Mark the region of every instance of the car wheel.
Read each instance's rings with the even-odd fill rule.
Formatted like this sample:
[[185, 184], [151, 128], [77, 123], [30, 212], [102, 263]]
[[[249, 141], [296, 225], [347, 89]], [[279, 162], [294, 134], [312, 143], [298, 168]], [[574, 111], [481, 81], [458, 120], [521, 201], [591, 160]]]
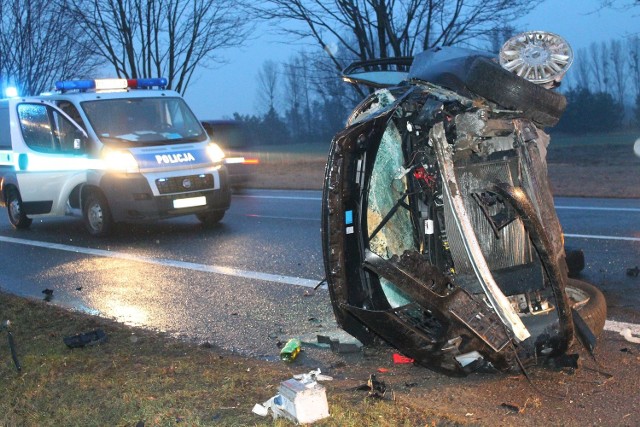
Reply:
[[570, 300], [572, 307], [577, 310], [582, 318], [597, 338], [600, 335], [604, 327], [607, 313], [606, 301], [602, 293], [598, 288], [591, 284], [580, 280], [569, 278], [565, 290]]
[[506, 108], [522, 111], [525, 117], [545, 127], [555, 126], [559, 120], [567, 105], [566, 99], [563, 95], [528, 81], [504, 69], [498, 64], [487, 58], [479, 57], [472, 64], [466, 76], [465, 85], [473, 92]]
[[210, 211], [212, 212], [199, 213], [195, 215], [201, 223], [205, 226], [209, 227], [218, 224], [223, 218], [225, 214], [225, 211]]
[[87, 230], [92, 236], [99, 237], [105, 236], [109, 234], [113, 227], [113, 222], [110, 210], [106, 199], [101, 193], [93, 191], [89, 193], [83, 205], [83, 217], [85, 226]]
[[9, 219], [13, 227], [17, 229], [27, 229], [32, 223], [32, 219], [28, 218], [23, 208], [23, 204], [18, 190], [14, 187], [9, 187], [6, 196], [6, 201]]

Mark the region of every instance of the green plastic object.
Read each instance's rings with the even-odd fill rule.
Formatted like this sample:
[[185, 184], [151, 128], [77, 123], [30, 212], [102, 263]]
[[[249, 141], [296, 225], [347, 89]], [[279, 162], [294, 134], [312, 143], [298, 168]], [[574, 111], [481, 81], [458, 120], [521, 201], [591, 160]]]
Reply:
[[285, 345], [281, 350], [280, 355], [281, 360], [288, 362], [292, 362], [297, 357], [301, 350], [301, 341], [296, 338], [291, 338]]

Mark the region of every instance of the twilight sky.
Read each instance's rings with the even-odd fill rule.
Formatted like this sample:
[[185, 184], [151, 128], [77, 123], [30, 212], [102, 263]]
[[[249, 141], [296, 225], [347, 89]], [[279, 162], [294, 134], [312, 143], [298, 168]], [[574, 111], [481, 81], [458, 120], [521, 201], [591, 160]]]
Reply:
[[[185, 98], [199, 119], [213, 119], [230, 118], [235, 111], [244, 114], [256, 114], [257, 87], [256, 83], [258, 71], [266, 60], [285, 61], [303, 47], [299, 45], [286, 44], [284, 37], [266, 30], [245, 47], [223, 53], [228, 62], [216, 69], [201, 70], [195, 82], [189, 85]], [[612, 39], [620, 39], [631, 34], [640, 34], [640, 8], [636, 6], [634, 13], [609, 10], [598, 10], [599, 0], [547, 0], [522, 19], [514, 24], [517, 29], [550, 31], [564, 37], [573, 48], [575, 56], [580, 48], [587, 47], [593, 42], [608, 41]]]

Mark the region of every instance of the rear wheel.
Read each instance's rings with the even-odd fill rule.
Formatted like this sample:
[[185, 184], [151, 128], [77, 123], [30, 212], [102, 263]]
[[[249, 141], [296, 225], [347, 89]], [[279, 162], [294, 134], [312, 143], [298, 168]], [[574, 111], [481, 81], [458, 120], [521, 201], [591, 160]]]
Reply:
[[28, 218], [24, 210], [22, 201], [18, 190], [14, 187], [9, 187], [7, 191], [6, 198], [8, 214], [10, 222], [15, 229], [28, 229], [32, 222], [32, 219]]
[[85, 226], [88, 232], [93, 236], [100, 237], [108, 235], [111, 231], [113, 227], [113, 222], [110, 210], [106, 199], [100, 192], [90, 192], [86, 198], [83, 207], [83, 217]]
[[225, 211], [214, 211], [210, 212], [200, 213], [196, 214], [196, 216], [201, 223], [205, 226], [209, 227], [218, 224], [222, 220], [225, 214]]

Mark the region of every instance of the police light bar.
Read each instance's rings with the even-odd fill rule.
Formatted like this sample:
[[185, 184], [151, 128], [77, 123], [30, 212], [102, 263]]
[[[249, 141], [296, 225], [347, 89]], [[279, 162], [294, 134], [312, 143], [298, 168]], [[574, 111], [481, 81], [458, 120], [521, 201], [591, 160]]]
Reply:
[[81, 91], [94, 90], [121, 90], [129, 88], [130, 89], [147, 89], [155, 87], [163, 89], [167, 86], [167, 78], [144, 78], [142, 79], [103, 79], [58, 81], [55, 85], [56, 90], [63, 92], [73, 90]]

